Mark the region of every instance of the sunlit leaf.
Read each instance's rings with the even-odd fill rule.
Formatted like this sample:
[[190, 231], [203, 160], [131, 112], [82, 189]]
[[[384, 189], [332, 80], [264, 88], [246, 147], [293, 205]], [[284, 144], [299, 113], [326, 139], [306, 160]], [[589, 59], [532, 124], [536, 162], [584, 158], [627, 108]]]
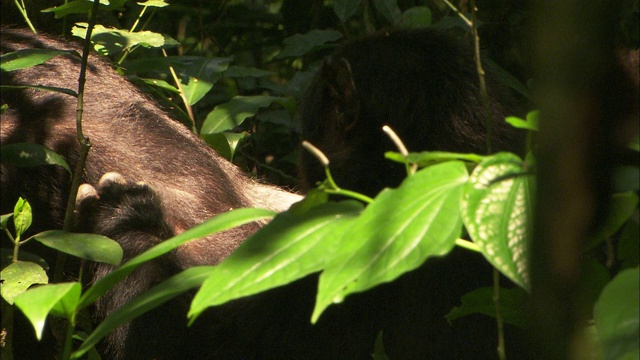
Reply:
[[10, 304], [13, 304], [13, 299], [20, 294], [26, 291], [31, 285], [38, 284], [48, 284], [48, 277], [44, 269], [38, 264], [26, 261], [19, 261], [10, 264], [10, 265], [4, 268], [0, 274], [0, 280], [2, 283], [1, 292], [2, 298]]
[[286, 98], [267, 96], [236, 96], [226, 103], [216, 106], [213, 111], [208, 114], [204, 122], [201, 130], [201, 134], [208, 134], [217, 133], [233, 129], [241, 124], [248, 118], [255, 115], [259, 109], [270, 106], [274, 102], [282, 104], [291, 100]]
[[354, 224], [348, 228], [341, 240], [339, 249], [320, 277], [319, 290], [312, 320], [316, 321], [324, 309], [334, 302], [341, 302], [348, 294], [365, 291], [379, 284], [392, 281], [401, 275], [422, 265], [428, 257], [445, 255], [453, 248], [455, 240], [460, 236], [462, 225], [459, 213], [459, 204], [462, 192], [462, 186], [466, 183], [468, 175], [465, 166], [462, 162], [449, 162], [427, 168], [406, 179], [398, 189], [382, 191], [364, 211]]
[[54, 311], [56, 315], [63, 315], [67, 317], [76, 310], [81, 291], [81, 283], [62, 283], [45, 285], [33, 288], [15, 297], [14, 302], [17, 307], [24, 313], [31, 323], [35, 330], [37, 339], [41, 339], [46, 319], [55, 307]]
[[122, 249], [117, 242], [101, 235], [81, 233], [72, 233], [59, 230], [50, 230], [34, 235], [34, 238], [41, 243], [49, 247], [68, 254], [84, 259], [116, 265], [120, 264], [123, 254]]
[[216, 267], [194, 298], [189, 315], [193, 319], [208, 307], [224, 303], [230, 300], [250, 295], [289, 283], [321, 269], [334, 252], [344, 230], [360, 212], [362, 205], [354, 202], [344, 202], [339, 204], [329, 203], [314, 207], [305, 213], [287, 212], [279, 215], [269, 224], [249, 238], [224, 261]]
[[208, 236], [215, 233], [233, 228], [247, 223], [272, 217], [275, 213], [269, 210], [250, 208], [240, 208], [215, 216], [192, 228], [180, 234], [162, 242], [130, 260], [95, 283], [84, 293], [81, 299], [80, 308], [84, 308], [91, 304], [139, 266], [144, 263], [167, 253], [175, 249], [179, 246], [190, 241]]
[[489, 158], [477, 166], [470, 177], [469, 182], [465, 187], [461, 210], [464, 223], [472, 239], [481, 249], [485, 257], [491, 264], [513, 281], [522, 287], [528, 290], [529, 283], [527, 257], [527, 249], [528, 223], [532, 218], [532, 206], [533, 177], [524, 174], [522, 160], [514, 154], [506, 153], [500, 153]]
[[24, 49], [0, 55], [0, 69], [7, 72], [29, 68], [38, 65], [42, 64], [51, 59], [57, 56], [66, 55], [70, 55], [79, 57], [79, 55], [76, 51], [72, 51], [45, 49]]

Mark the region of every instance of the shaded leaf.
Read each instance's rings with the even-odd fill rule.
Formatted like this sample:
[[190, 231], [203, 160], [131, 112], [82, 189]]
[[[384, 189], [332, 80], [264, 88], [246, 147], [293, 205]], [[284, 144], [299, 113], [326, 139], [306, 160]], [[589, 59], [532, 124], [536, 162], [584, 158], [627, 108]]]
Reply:
[[594, 320], [604, 349], [605, 359], [630, 359], [637, 358], [639, 350], [640, 325], [639, 327], [640, 292], [639, 283], [640, 275], [639, 268], [622, 271], [606, 286], [595, 305], [594, 310]]
[[342, 34], [334, 30], [322, 30], [314, 29], [305, 34], [296, 34], [283, 40], [284, 47], [280, 53], [274, 58], [279, 59], [290, 57], [300, 57], [320, 48], [324, 47], [328, 43], [333, 42], [342, 38]]
[[398, 24], [401, 18], [401, 11], [398, 6], [397, 0], [374, 0], [373, 3], [375, 7], [387, 20], [390, 24], [394, 25]]
[[357, 11], [363, 0], [333, 0], [333, 10], [336, 15], [343, 23], [350, 19]]
[[399, 27], [404, 28], [414, 29], [427, 27], [432, 24], [432, 15], [431, 11], [428, 7], [424, 6], [418, 6], [407, 9], [401, 16], [399, 22]]
[[30, 167], [45, 165], [55, 165], [60, 166], [67, 170], [71, 175], [71, 170], [65, 160], [58, 154], [52, 150], [40, 145], [32, 143], [15, 143], [15, 144], [1, 145], [0, 161], [6, 164], [10, 164], [15, 166]]
[[[496, 310], [493, 298], [494, 289], [490, 287], [484, 287], [472, 291], [464, 295], [461, 299], [461, 305], [453, 308], [446, 316], [448, 323], [465, 316], [473, 314], [483, 314], [496, 318]], [[511, 289], [500, 288], [500, 303], [502, 319], [506, 323], [520, 327], [525, 329], [530, 323], [525, 312], [528, 295], [522, 288], [515, 287]]]

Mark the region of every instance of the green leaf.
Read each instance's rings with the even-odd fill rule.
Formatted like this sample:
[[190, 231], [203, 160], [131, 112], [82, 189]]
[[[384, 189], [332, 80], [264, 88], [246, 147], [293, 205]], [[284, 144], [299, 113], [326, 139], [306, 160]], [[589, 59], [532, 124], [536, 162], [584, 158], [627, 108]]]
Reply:
[[460, 236], [462, 225], [459, 213], [459, 204], [462, 192], [462, 186], [466, 183], [468, 176], [465, 166], [462, 162], [448, 162], [424, 169], [409, 177], [397, 189], [382, 191], [364, 211], [354, 224], [347, 229], [341, 239], [339, 249], [320, 277], [318, 296], [312, 319], [314, 323], [327, 306], [335, 302], [341, 302], [346, 295], [367, 290], [379, 284], [392, 281], [401, 275], [418, 267], [429, 257], [444, 255], [453, 248], [455, 240]]
[[48, 284], [48, 277], [44, 269], [38, 264], [31, 262], [23, 261], [19, 261], [10, 264], [0, 272], [0, 281], [2, 282], [1, 293], [2, 297], [7, 303], [12, 304], [15, 297], [24, 292], [33, 284]]
[[185, 71], [190, 74], [188, 83], [182, 85], [186, 97], [190, 105], [193, 105], [203, 98], [206, 94], [221, 77], [228, 67], [231, 58], [210, 58], [198, 57]]
[[0, 55], [0, 69], [7, 72], [29, 68], [38, 65], [42, 64], [57, 56], [66, 55], [71, 55], [79, 57], [79, 54], [75, 51], [69, 50], [67, 51], [63, 50], [41, 49], [23, 49], [16, 51]]
[[334, 252], [343, 231], [361, 211], [362, 207], [358, 202], [349, 202], [321, 204], [301, 214], [288, 212], [283, 213], [274, 218], [270, 223], [248, 239], [226, 259], [214, 269], [193, 300], [189, 314], [192, 321], [208, 307], [218, 305], [234, 299], [254, 294], [289, 283], [321, 269]]
[[[447, 321], [451, 323], [454, 320], [472, 314], [483, 314], [496, 318], [495, 304], [493, 300], [494, 289], [490, 287], [484, 287], [472, 291], [464, 295], [461, 299], [461, 306], [455, 307], [446, 315]], [[530, 324], [526, 316], [525, 312], [528, 295], [523, 289], [516, 287], [511, 289], [500, 288], [500, 302], [502, 318], [505, 323], [511, 324], [525, 329]]]
[[512, 116], [506, 117], [505, 121], [511, 125], [516, 128], [523, 129], [531, 131], [539, 131], [539, 111], [537, 110], [528, 113], [526, 119], [522, 119], [518, 117]]
[[30, 321], [36, 332], [37, 340], [41, 339], [46, 318], [50, 313], [57, 316], [62, 315], [68, 318], [76, 310], [81, 291], [81, 284], [76, 282], [71, 283], [65, 283], [45, 285], [33, 288], [17, 296], [14, 300], [15, 305], [21, 310]]
[[219, 154], [227, 160], [232, 161], [236, 150], [238, 145], [242, 140], [246, 139], [248, 135], [246, 132], [238, 133], [230, 133], [226, 132], [222, 133], [204, 134], [200, 136]]
[[168, 6], [169, 5], [168, 3], [161, 0], [148, 0], [144, 2], [138, 2], [137, 4], [142, 6], [155, 7], [159, 7], [159, 8]]
[[116, 266], [120, 264], [123, 254], [122, 249], [116, 241], [103, 236], [94, 234], [72, 233], [59, 230], [50, 230], [32, 236], [38, 241], [46, 246], [71, 255], [84, 259], [111, 264]]
[[[35, 263], [41, 266], [45, 271], [49, 271], [49, 266], [45, 260], [39, 256], [20, 249], [18, 256], [19, 260], [22, 261]], [[1, 248], [0, 251], [0, 268], [3, 269], [11, 264], [13, 259], [13, 249]]]
[[99, 341], [118, 327], [161, 305], [183, 293], [200, 286], [203, 282], [210, 274], [214, 268], [213, 266], [201, 266], [187, 269], [171, 277], [122, 306], [112, 313], [98, 325], [90, 335], [86, 338], [78, 349], [71, 356], [72, 360], [79, 358], [96, 345]]
[[638, 359], [639, 347], [640, 328], [639, 324], [640, 294], [639, 282], [640, 276], [639, 268], [625, 270], [620, 273], [606, 286], [595, 305], [594, 310], [594, 320], [603, 345], [606, 359]]
[[16, 238], [20, 238], [32, 224], [32, 210], [30, 205], [26, 199], [19, 198], [14, 208], [14, 214], [13, 214]]
[[629, 219], [637, 210], [639, 201], [638, 196], [635, 192], [627, 192], [625, 193], [614, 194], [611, 199], [611, 203], [607, 214], [607, 218], [602, 227], [589, 240], [585, 246], [586, 249], [591, 249], [601, 243], [606, 239], [614, 235]]
[[257, 78], [269, 76], [274, 75], [275, 73], [261, 69], [255, 68], [251, 68], [240, 66], [234, 65], [228, 67], [226, 71], [224, 72], [224, 76], [228, 78]]
[[279, 59], [290, 57], [299, 57], [326, 46], [327, 43], [333, 42], [342, 38], [342, 34], [334, 30], [322, 30], [314, 29], [305, 34], [296, 34], [283, 40], [284, 47], [280, 53], [274, 58]]
[[638, 223], [634, 221], [629, 221], [622, 230], [617, 248], [617, 260], [621, 262], [620, 267], [624, 269], [636, 267], [639, 265], [640, 257], [640, 243], [638, 240], [640, 237], [640, 227]]
[[399, 23], [399, 27], [404, 28], [414, 29], [427, 27], [432, 24], [432, 15], [431, 11], [428, 7], [424, 6], [417, 6], [406, 10], [401, 16]]
[[401, 11], [397, 4], [397, 0], [374, 0], [373, 2], [375, 7], [387, 20], [391, 25], [397, 25], [401, 18]]
[[340, 20], [343, 24], [345, 22], [355, 15], [363, 0], [333, 0], [333, 10], [336, 15]]
[[[487, 156], [483, 156], [471, 153], [467, 154], [437, 151], [426, 151], [418, 153], [409, 153], [406, 159], [409, 163], [416, 163], [420, 167], [426, 167], [437, 163], [455, 160], [460, 160], [475, 163], [479, 163], [487, 159]], [[405, 158], [402, 154], [395, 152], [385, 152], [385, 158], [401, 163], [405, 163]]]
[[[68, 2], [62, 5], [49, 8], [41, 11], [45, 13], [54, 12], [56, 20], [71, 14], [88, 14], [91, 10], [94, 2], [82, 0], [77, 0]], [[100, 0], [100, 10], [114, 11], [123, 9], [123, 7], [127, 0]]]
[[473, 241], [478, 245], [489, 262], [510, 279], [527, 290], [529, 285], [527, 257], [528, 223], [532, 217], [532, 202], [533, 180], [531, 176], [523, 175], [523, 161], [517, 156], [510, 153], [498, 153], [479, 164], [473, 172], [465, 188], [461, 208], [463, 221]]
[[[114, 28], [108, 28], [101, 25], [96, 25], [91, 35], [91, 40], [96, 50], [103, 55], [109, 55], [116, 54], [126, 49], [131, 49], [136, 46], [141, 46], [149, 48], [157, 48], [173, 46], [176, 41], [161, 34], [149, 31], [129, 32], [130, 31]], [[72, 29], [72, 35], [85, 40], [88, 23], [77, 23]]]
[[270, 210], [251, 208], [241, 208], [217, 215], [190, 229], [180, 234], [162, 242], [130, 260], [95, 283], [82, 295], [80, 306], [81, 309], [91, 304], [129, 274], [142, 264], [148, 261], [152, 260], [173, 250], [184, 243], [239, 226], [248, 223], [272, 217], [275, 213]]
[[15, 166], [30, 167], [45, 165], [56, 165], [65, 168], [71, 175], [71, 170], [66, 162], [62, 157], [52, 150], [40, 145], [32, 143], [14, 143], [16, 144], [1, 145], [0, 161], [6, 164], [10, 164]]
[[32, 89], [45, 91], [49, 91], [61, 93], [72, 96], [77, 97], [77, 93], [73, 90], [65, 88], [53, 87], [49, 86], [33, 85], [2, 85], [0, 88], [4, 90], [9, 89]]
[[220, 133], [224, 131], [230, 130], [240, 125], [248, 118], [255, 115], [259, 109], [270, 106], [273, 102], [284, 104], [290, 100], [286, 98], [269, 96], [236, 96], [226, 103], [221, 104], [215, 107], [213, 111], [208, 114], [199, 133], [204, 134]]
[[13, 215], [12, 212], [11, 214], [7, 214], [3, 215], [0, 216], [0, 227], [1, 229], [5, 229], [7, 228], [8, 222]]
[[373, 359], [376, 360], [389, 360], [384, 347], [383, 338], [383, 333], [384, 332], [380, 331], [376, 339], [374, 346]]

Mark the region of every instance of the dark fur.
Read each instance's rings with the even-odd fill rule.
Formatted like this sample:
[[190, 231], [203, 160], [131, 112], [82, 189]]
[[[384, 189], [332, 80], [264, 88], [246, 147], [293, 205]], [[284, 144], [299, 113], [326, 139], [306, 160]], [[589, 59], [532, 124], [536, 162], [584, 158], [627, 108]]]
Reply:
[[[84, 220], [84, 230], [110, 236], [123, 246], [126, 260], [176, 233], [181, 232], [218, 213], [241, 207], [259, 207], [285, 210], [298, 196], [250, 180], [234, 166], [220, 157], [196, 136], [174, 121], [120, 76], [111, 70], [109, 65], [93, 57], [87, 75], [84, 109], [84, 131], [93, 143], [82, 181], [95, 185], [105, 172], [114, 171], [124, 175], [127, 179], [144, 182], [153, 188], [125, 189], [103, 197], [99, 210], [102, 214]], [[74, 169], [78, 155], [75, 132], [76, 98], [58, 93], [25, 89], [2, 91], [2, 102], [10, 107], [1, 119], [1, 141], [2, 145], [27, 141], [45, 145], [62, 155]], [[258, 228], [258, 224], [251, 224], [214, 236], [193, 242], [133, 273], [113, 292], [98, 302], [97, 311], [100, 319], [154, 284], [184, 268], [197, 265], [218, 263]], [[3, 163], [0, 172], [3, 214], [11, 212], [18, 197], [22, 196], [30, 202], [35, 212], [31, 233], [62, 227], [70, 180], [68, 174], [59, 167], [16, 168]], [[130, 329], [122, 328], [110, 336], [107, 342], [113, 358], [145, 356], [163, 358], [175, 358], [188, 347], [190, 332], [185, 332], [187, 300], [183, 299], [150, 314], [132, 325]], [[2, 74], [2, 85], [35, 84], [76, 89], [80, 65], [79, 58], [64, 56], [54, 58], [45, 64], [27, 70]], [[24, 48], [79, 49], [69, 43], [19, 30], [2, 29], [2, 54]], [[194, 353], [215, 354], [210, 349], [225, 343], [230, 335], [220, 336], [221, 331], [207, 331], [212, 338], [218, 335], [217, 343], [209, 346], [205, 336], [196, 342], [206, 350]], [[94, 281], [110, 270], [107, 265], [97, 265]], [[223, 351], [243, 348], [224, 345]]]
[[[404, 166], [385, 160], [384, 151], [398, 151], [381, 129], [383, 125], [389, 125], [400, 137], [410, 151], [431, 150], [486, 153], [486, 118], [480, 95], [479, 82], [471, 44], [441, 31], [420, 30], [382, 33], [344, 45], [326, 59], [303, 99], [298, 116], [302, 130], [302, 136], [323, 151], [331, 162], [330, 169], [338, 186], [373, 196], [385, 187], [396, 187], [407, 174]], [[490, 111], [493, 121], [493, 150], [523, 152], [523, 135], [504, 122], [505, 115], [520, 115], [513, 97], [505, 86], [497, 82], [486, 64]], [[308, 187], [324, 179], [324, 172], [314, 157], [306, 152], [302, 152], [300, 169], [304, 184]]]

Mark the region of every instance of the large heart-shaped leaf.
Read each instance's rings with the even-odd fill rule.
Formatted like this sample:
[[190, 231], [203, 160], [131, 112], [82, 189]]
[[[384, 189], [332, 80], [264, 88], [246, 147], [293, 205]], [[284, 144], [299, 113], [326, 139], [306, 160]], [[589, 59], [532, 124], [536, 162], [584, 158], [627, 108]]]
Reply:
[[465, 186], [461, 209], [463, 221], [472, 239], [481, 249], [484, 255], [490, 263], [505, 275], [523, 288], [528, 289], [529, 284], [527, 258], [527, 247], [528, 223], [532, 218], [532, 199], [533, 177], [524, 174], [523, 163], [519, 157], [510, 153], [500, 153], [480, 163], [474, 170], [469, 179], [469, 183]]

